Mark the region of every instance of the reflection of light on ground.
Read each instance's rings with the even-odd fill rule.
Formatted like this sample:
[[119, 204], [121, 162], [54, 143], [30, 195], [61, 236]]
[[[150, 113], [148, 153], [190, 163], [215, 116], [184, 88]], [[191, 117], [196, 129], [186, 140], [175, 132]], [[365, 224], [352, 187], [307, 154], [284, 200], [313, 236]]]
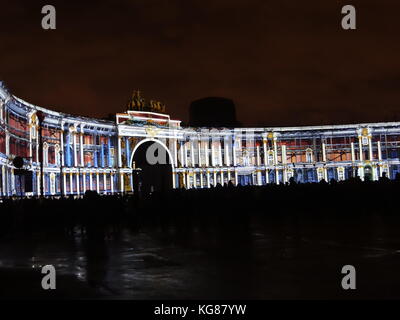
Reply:
[[[324, 283], [327, 273], [331, 275], [332, 281], [336, 281], [336, 270], [345, 263], [361, 264], [369, 272], [381, 273], [377, 266], [395, 270], [400, 265], [399, 244], [396, 239], [379, 236], [360, 239], [348, 233], [348, 237], [336, 237], [314, 229], [289, 231], [284, 228], [254, 226], [250, 234], [251, 241], [241, 247], [223, 239], [198, 232], [191, 239], [177, 240], [178, 233], [167, 233], [169, 238], [175, 237], [173, 242], [161, 241], [158, 233], [151, 234], [123, 232], [119, 240], [108, 240], [99, 244], [94, 252], [90, 252], [86, 239], [82, 238], [78, 232], [69, 240], [45, 239], [27, 244], [27, 240], [16, 240], [0, 243], [0, 268], [35, 269], [47, 264], [54, 265], [58, 274], [72, 275], [82, 283], [88, 284], [100, 292], [113, 297], [132, 299], [195, 298], [233, 298], [237, 297], [254, 298], [279, 298], [306, 297], [314, 292], [329, 292], [337, 287], [337, 282], [330, 284], [330, 278]], [[311, 273], [315, 280], [311, 291], [304, 291]]]

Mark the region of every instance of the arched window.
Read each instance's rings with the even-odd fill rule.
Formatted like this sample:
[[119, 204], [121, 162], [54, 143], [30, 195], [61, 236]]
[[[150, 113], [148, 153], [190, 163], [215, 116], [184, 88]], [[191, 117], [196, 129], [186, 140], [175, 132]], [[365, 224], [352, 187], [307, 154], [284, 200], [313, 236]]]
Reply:
[[313, 161], [313, 153], [312, 149], [308, 148], [307, 150], [306, 148], [306, 162], [308, 163], [312, 163]]
[[324, 169], [322, 168], [318, 168], [317, 171], [317, 175], [318, 181], [320, 181], [324, 179]]
[[345, 169], [342, 167], [338, 167], [337, 169], [338, 177], [338, 181], [342, 181], [345, 180]]
[[45, 142], [43, 145], [43, 163], [46, 167], [48, 164], [48, 149], [49, 147], [47, 143]]
[[60, 150], [60, 146], [57, 144], [55, 147], [55, 158], [56, 162], [55, 160], [56, 163], [55, 163], [57, 166], [61, 166], [61, 159]]
[[36, 126], [31, 125], [33, 126], [30, 127], [30, 131], [31, 139], [36, 139], [36, 134], [37, 130]]

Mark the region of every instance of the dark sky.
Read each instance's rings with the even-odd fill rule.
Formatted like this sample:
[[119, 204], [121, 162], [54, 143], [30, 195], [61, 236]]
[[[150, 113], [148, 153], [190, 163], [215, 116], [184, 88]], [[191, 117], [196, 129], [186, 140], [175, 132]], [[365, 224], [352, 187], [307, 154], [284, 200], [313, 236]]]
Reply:
[[[174, 0], [52, 1], [34, 1], [0, 0], [0, 77], [16, 95], [29, 102], [45, 107], [69, 113], [98, 117], [125, 110], [126, 103], [133, 89], [141, 89], [145, 97], [164, 101], [171, 116], [186, 121], [188, 117], [188, 106], [192, 100], [207, 96], [223, 96], [235, 100], [239, 120], [246, 125], [299, 125], [399, 120], [400, 90], [400, 2], [384, 0], [341, 1], [333, 0], [245, 0], [241, 1], [223, 0]], [[341, 29], [341, 6], [352, 3], [357, 9], [357, 31], [345, 31]], [[57, 9], [57, 29], [52, 31], [41, 30], [41, 6], [52, 3]]]

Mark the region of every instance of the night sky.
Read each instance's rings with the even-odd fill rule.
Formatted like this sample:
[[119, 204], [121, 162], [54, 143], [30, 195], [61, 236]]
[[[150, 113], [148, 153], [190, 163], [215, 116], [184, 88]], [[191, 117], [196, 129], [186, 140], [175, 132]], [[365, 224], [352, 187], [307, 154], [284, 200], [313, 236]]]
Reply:
[[[63, 112], [102, 118], [109, 114], [124, 111], [128, 99], [134, 89], [140, 89], [145, 97], [163, 100], [171, 117], [187, 121], [190, 101], [203, 97], [220, 96], [233, 99], [236, 104], [238, 119], [246, 126], [273, 126], [388, 121], [399, 120], [400, 90], [400, 2], [384, 0], [341, 1], [331, 0], [281, 0], [277, 1], [259, 0], [234, 1], [230, 0], [178, 0], [70, 1], [34, 1], [0, 0], [0, 79], [4, 81], [15, 95], [31, 103]], [[341, 6], [352, 3], [357, 9], [357, 31], [346, 31], [341, 28]], [[51, 31], [41, 29], [41, 6], [50, 3], [57, 8], [57, 30]]]

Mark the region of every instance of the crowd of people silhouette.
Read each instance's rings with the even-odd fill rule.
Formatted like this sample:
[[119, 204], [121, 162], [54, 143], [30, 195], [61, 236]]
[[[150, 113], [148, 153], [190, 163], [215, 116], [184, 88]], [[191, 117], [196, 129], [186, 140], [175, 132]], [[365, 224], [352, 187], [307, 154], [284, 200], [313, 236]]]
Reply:
[[181, 228], [200, 226], [236, 227], [249, 223], [251, 217], [266, 219], [280, 219], [297, 218], [301, 219], [340, 218], [352, 219], [370, 214], [386, 215], [397, 215], [397, 191], [400, 185], [400, 177], [390, 180], [384, 176], [378, 181], [361, 181], [358, 177], [339, 182], [335, 181], [327, 182], [300, 184], [295, 183], [293, 179], [287, 184], [259, 186], [235, 186], [231, 183], [224, 186], [218, 185], [209, 189], [177, 189], [140, 194], [100, 195], [93, 191], [87, 191], [83, 197], [79, 198], [72, 196], [61, 198], [3, 198], [0, 204], [0, 236], [14, 231], [42, 231], [69, 234], [80, 231], [82, 235], [99, 233], [103, 235], [119, 230], [121, 226], [134, 228], [151, 227], [167, 227], [171, 225]]

